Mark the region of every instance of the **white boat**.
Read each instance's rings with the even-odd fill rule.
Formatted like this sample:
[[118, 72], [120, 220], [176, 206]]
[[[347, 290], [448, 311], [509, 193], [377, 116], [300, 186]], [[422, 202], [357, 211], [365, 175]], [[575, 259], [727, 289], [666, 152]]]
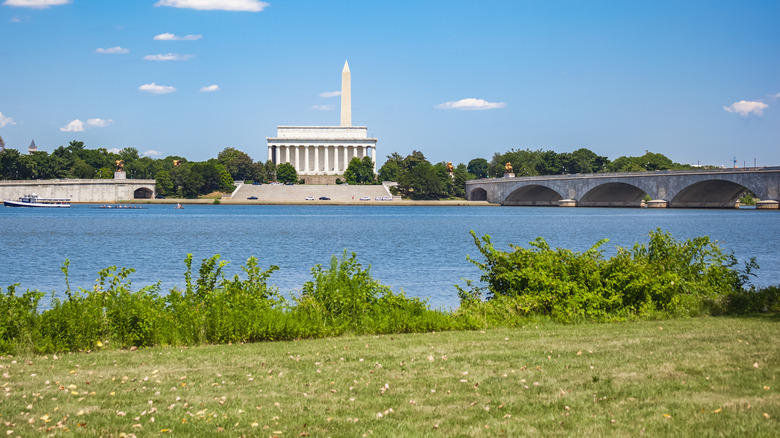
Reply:
[[64, 199], [42, 198], [33, 193], [34, 194], [24, 195], [16, 200], [4, 200], [4, 206], [9, 207], [32, 207], [55, 208], [66, 208], [70, 207], [70, 199]]

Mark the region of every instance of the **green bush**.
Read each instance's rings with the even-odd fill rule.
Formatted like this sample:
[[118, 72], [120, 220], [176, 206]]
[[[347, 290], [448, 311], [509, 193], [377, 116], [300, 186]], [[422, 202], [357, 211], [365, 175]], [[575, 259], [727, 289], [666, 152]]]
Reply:
[[325, 269], [319, 264], [312, 269], [313, 280], [305, 283], [296, 310], [300, 313], [308, 316], [334, 334], [346, 332], [365, 333], [387, 333], [414, 332], [449, 329], [453, 327], [452, 321], [446, 313], [429, 310], [426, 301], [413, 297], [406, 297], [403, 291], [394, 294], [387, 286], [382, 285], [370, 276], [370, 266], [365, 269], [357, 262], [355, 253], [348, 255], [346, 250], [341, 259], [333, 255], [329, 268]]
[[[650, 232], [649, 244], [637, 244], [631, 249], [619, 248], [616, 256], [604, 260], [602, 246], [608, 240], [602, 240], [588, 250], [581, 253], [559, 248], [553, 249], [541, 237], [532, 242], [529, 249], [510, 245], [512, 251], [504, 252], [496, 249], [487, 235], [480, 239], [472, 232], [474, 241], [485, 262], [469, 259], [483, 271], [481, 279], [487, 286], [482, 288], [472, 286], [468, 290], [458, 287], [462, 305], [481, 300], [484, 293], [489, 301], [502, 297], [510, 298], [516, 312], [522, 315], [548, 315], [559, 321], [569, 322], [582, 317], [599, 320], [623, 319], [637, 317], [694, 315], [712, 311], [725, 298], [743, 290], [757, 265], [754, 260], [749, 261], [742, 271], [735, 269], [737, 262], [733, 255], [724, 251], [706, 236], [678, 242], [669, 233], [658, 230]], [[504, 307], [508, 304], [500, 299], [493, 307]]]
[[17, 296], [15, 284], [0, 292], [0, 354], [24, 352], [51, 352], [151, 346], [289, 340], [337, 335], [345, 333], [374, 334], [470, 329], [549, 322], [612, 321], [643, 318], [663, 318], [704, 314], [739, 314], [770, 311], [780, 313], [780, 286], [757, 290], [748, 283], [757, 266], [753, 259], [738, 271], [735, 258], [704, 237], [678, 241], [658, 229], [650, 234], [649, 242], [629, 249], [619, 248], [616, 255], [606, 260], [601, 249], [605, 239], [583, 253], [551, 247], [539, 237], [527, 249], [513, 246], [511, 252], [496, 251], [488, 236], [473, 239], [485, 261], [470, 260], [482, 270], [482, 288], [467, 279], [467, 289], [457, 287], [462, 306], [453, 312], [430, 309], [426, 300], [394, 292], [370, 275], [370, 266], [364, 269], [354, 253], [332, 258], [329, 267], [315, 266], [299, 297], [289, 301], [269, 281], [277, 266], [261, 269], [254, 257], [247, 260], [242, 276], [225, 277], [224, 268], [228, 264], [217, 255], [203, 260], [194, 275], [191, 254], [185, 258], [185, 289], [174, 288], [163, 296], [158, 283], [133, 292], [130, 279], [133, 269], [112, 267], [100, 271], [93, 289], [71, 290], [68, 275], [69, 261], [62, 266], [66, 285], [64, 300], [52, 297], [50, 308], [39, 313], [38, 304], [44, 294], [33, 290]]

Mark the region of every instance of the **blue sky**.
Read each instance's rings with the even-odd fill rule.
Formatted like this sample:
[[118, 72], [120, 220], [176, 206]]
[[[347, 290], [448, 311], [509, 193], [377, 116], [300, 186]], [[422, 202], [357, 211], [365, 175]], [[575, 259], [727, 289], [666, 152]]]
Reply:
[[780, 1], [505, 1], [225, 0], [0, 0], [0, 133], [9, 147], [25, 150], [33, 138], [40, 149], [48, 151], [77, 139], [91, 148], [133, 147], [151, 156], [181, 155], [193, 160], [206, 160], [230, 145], [265, 161], [267, 137], [276, 135], [276, 125], [339, 125], [339, 91], [343, 63], [348, 60], [352, 75], [352, 124], [368, 127], [369, 135], [377, 137], [379, 163], [390, 153], [420, 150], [432, 161], [464, 162], [512, 149], [551, 149], [562, 153], [584, 147], [609, 157], [659, 152], [680, 163], [732, 165], [733, 156], [741, 164], [780, 165]]

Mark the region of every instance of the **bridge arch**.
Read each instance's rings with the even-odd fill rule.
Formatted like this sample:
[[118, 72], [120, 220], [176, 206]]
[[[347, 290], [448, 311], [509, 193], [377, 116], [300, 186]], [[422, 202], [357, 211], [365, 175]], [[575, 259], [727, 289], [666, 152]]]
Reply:
[[135, 190], [134, 190], [133, 194], [133, 198], [136, 199], [149, 199], [153, 197], [153, 191], [150, 189], [146, 187], [142, 187]]
[[536, 185], [533, 184], [520, 187], [512, 191], [503, 201], [501, 205], [512, 206], [557, 206], [559, 200], [563, 199], [563, 196], [553, 189], [542, 185]]
[[639, 207], [643, 199], [647, 194], [645, 191], [631, 184], [619, 182], [607, 182], [609, 183], [600, 184], [592, 188], [583, 195], [579, 200], [578, 205], [582, 206], [599, 207]]
[[467, 200], [474, 201], [486, 201], [488, 198], [487, 192], [484, 188], [479, 187], [473, 188], [469, 194], [469, 199]]
[[749, 189], [741, 184], [723, 179], [708, 179], [710, 180], [699, 181], [684, 188], [675, 195], [670, 202], [670, 207], [693, 208], [733, 208], [741, 194]]

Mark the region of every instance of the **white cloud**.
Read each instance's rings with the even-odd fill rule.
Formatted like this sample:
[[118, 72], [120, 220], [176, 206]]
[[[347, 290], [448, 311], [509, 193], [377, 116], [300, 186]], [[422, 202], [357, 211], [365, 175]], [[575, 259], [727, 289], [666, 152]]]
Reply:
[[129, 49], [123, 48], [119, 46], [115, 46], [117, 47], [105, 48], [99, 48], [95, 49], [95, 53], [102, 54], [125, 54], [129, 53]]
[[44, 9], [53, 6], [68, 4], [72, 2], [72, 0], [6, 0], [3, 4], [8, 6], [25, 7], [40, 9]]
[[87, 120], [87, 125], [93, 127], [106, 127], [114, 123], [115, 122], [111, 119], [107, 119], [93, 118]]
[[723, 106], [724, 110], [731, 113], [737, 113], [743, 117], [747, 117], [752, 114], [759, 116], [763, 116], [763, 110], [769, 107], [768, 105], [762, 102], [758, 101], [748, 101], [743, 100], [736, 102], [729, 106]]
[[145, 84], [139, 87], [139, 90], [148, 92], [152, 94], [166, 94], [171, 93], [176, 91], [175, 87], [170, 86], [156, 85], [154, 82], [150, 84]]
[[201, 87], [199, 91], [202, 92], [212, 92], [219, 91], [222, 89], [217, 85], [215, 84], [213, 85]]
[[185, 55], [173, 53], [169, 53], [167, 54], [147, 55], [142, 59], [150, 61], [185, 61], [191, 59], [194, 55], [185, 54]]
[[328, 98], [337, 97], [341, 95], [341, 91], [331, 91], [329, 92], [323, 92], [319, 94], [319, 97], [326, 98]]
[[65, 132], [80, 132], [84, 131], [84, 122], [80, 121], [79, 119], [75, 119], [67, 124], [65, 127], [60, 128], [60, 131]]
[[174, 34], [170, 33], [165, 33], [154, 36], [153, 40], [174, 41], [192, 41], [201, 39], [203, 35], [197, 34], [198, 35], [193, 34], [182, 36], [178, 36]]
[[1, 111], [0, 114], [0, 128], [4, 127], [8, 125], [15, 125], [16, 123], [13, 118], [4, 116]]
[[474, 110], [482, 110], [504, 108], [507, 104], [503, 102], [489, 102], [482, 99], [470, 98], [466, 98], [452, 102], [446, 102], [435, 106], [435, 108], [440, 109]]
[[316, 110], [328, 111], [336, 109], [334, 105], [313, 105], [311, 108], [311, 109]]
[[157, 156], [162, 155], [162, 152], [154, 150], [150, 150], [143, 152], [142, 156]]
[[106, 150], [110, 153], [115, 153], [117, 154], [122, 150], [118, 148], [111, 148]]
[[179, 8], [186, 8], [200, 10], [215, 10], [238, 11], [244, 11], [259, 12], [270, 4], [257, 0], [160, 0], [153, 6], [167, 6]]
[[10, 19], [9, 18], [9, 22], [15, 23], [19, 23], [23, 21], [22, 20], [19, 16], [15, 16]]

